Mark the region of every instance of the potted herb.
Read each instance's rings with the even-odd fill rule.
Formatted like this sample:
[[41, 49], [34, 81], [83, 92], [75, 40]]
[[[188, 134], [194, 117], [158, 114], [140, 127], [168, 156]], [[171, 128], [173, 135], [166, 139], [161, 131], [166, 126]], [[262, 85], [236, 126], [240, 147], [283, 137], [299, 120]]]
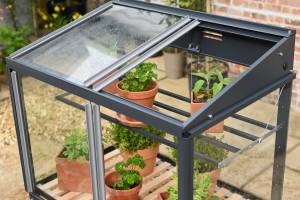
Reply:
[[139, 172], [133, 168], [138, 167], [142, 168], [145, 166], [145, 162], [143, 160], [142, 156], [137, 154], [133, 157], [129, 158], [126, 162], [120, 162], [115, 165], [115, 169], [116, 171], [109, 174], [105, 177], [106, 192], [107, 190], [109, 197], [110, 200], [139, 200], [139, 192], [142, 186], [142, 177]]
[[[130, 100], [134, 102], [148, 107], [152, 107], [154, 102], [155, 97], [158, 91], [158, 86], [156, 81], [157, 79], [157, 74], [153, 71], [158, 66], [154, 63], [141, 63], [136, 69], [125, 74], [123, 78], [118, 82], [117, 87], [117, 91], [118, 95], [126, 99]], [[121, 123], [128, 126], [135, 127], [141, 127], [145, 125], [143, 123], [129, 117], [121, 115], [118, 112], [117, 117]]]
[[183, 76], [186, 59], [182, 50], [175, 48], [168, 47], [163, 50], [164, 59], [165, 63], [166, 76], [171, 79], [177, 79]]
[[[211, 196], [213, 195], [209, 193], [209, 191], [211, 184], [211, 177], [206, 173], [204, 173], [201, 177], [201, 178], [198, 176], [194, 176], [194, 192], [193, 199], [202, 200], [218, 200], [220, 199], [216, 196]], [[157, 199], [155, 200], [178, 200], [178, 179], [176, 174], [174, 179], [177, 180], [176, 182], [177, 184], [174, 186], [169, 186], [167, 192], [160, 193]]]
[[[189, 91], [191, 91], [194, 84], [199, 80], [204, 78], [194, 75], [192, 74], [199, 72], [206, 73], [211, 70], [215, 70], [216, 67], [222, 74], [224, 78], [227, 78], [229, 73], [229, 67], [228, 63], [218, 59], [212, 58], [205, 56], [198, 56], [196, 57], [191, 55], [190, 58], [191, 56], [193, 60], [190, 62], [188, 62], [187, 69], [188, 78], [189, 86]], [[211, 86], [215, 82], [216, 78], [215, 76], [211, 81]]]
[[[203, 174], [207, 174], [210, 176], [211, 182], [209, 189], [209, 196], [211, 196], [214, 192], [216, 188], [217, 181], [219, 178], [221, 171], [218, 167], [211, 163], [205, 161], [199, 160], [194, 160], [194, 173], [199, 175], [200, 180], [203, 175]], [[228, 153], [225, 149], [219, 148], [214, 145], [202, 140], [199, 138], [195, 138], [194, 141], [194, 151], [202, 154], [217, 160], [221, 161], [227, 158]], [[172, 149], [171, 153], [177, 163], [177, 150]], [[216, 137], [208, 136], [206, 136], [211, 138], [212, 139], [221, 141], [222, 139], [223, 138], [217, 139]], [[175, 143], [176, 142], [176, 138], [174, 138]]]
[[[142, 176], [146, 176], [150, 174], [154, 171], [154, 167], [156, 166], [156, 160], [159, 149], [159, 143], [149, 138], [136, 133], [123, 126], [111, 123], [110, 127], [106, 129], [107, 133], [106, 140], [114, 143], [115, 147], [120, 149], [123, 159], [126, 160], [130, 157], [132, 157], [137, 154], [142, 155], [146, 165], [143, 169], [138, 169]], [[165, 137], [165, 132], [161, 131], [149, 126], [143, 127], [143, 129], [153, 134], [161, 137]]]
[[[191, 106], [191, 113], [194, 113], [200, 109], [209, 101], [214, 97], [227, 85], [231, 82], [231, 78], [224, 78], [221, 72], [218, 68], [212, 68], [206, 73], [201, 72], [193, 73], [192, 74], [201, 78], [197, 81], [195, 83], [192, 91]], [[219, 133], [223, 132], [224, 128], [224, 122], [222, 121], [207, 130], [208, 132], [215, 133]]]
[[77, 128], [72, 130], [70, 134], [65, 137], [64, 143], [64, 147], [62, 151], [56, 158], [56, 168], [57, 172], [58, 184], [59, 189], [64, 191], [85, 192], [92, 192], [90, 171], [89, 154], [87, 134], [86, 134], [84, 129]]

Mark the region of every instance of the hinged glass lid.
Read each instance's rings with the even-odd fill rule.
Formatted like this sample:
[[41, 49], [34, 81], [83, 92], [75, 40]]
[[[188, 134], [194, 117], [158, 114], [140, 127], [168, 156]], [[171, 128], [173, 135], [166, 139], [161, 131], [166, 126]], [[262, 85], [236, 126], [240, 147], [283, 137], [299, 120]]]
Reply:
[[90, 79], [93, 75], [102, 71], [122, 57], [168, 29], [171, 26], [177, 23], [180, 19], [180, 17], [143, 10], [115, 5], [113, 5], [109, 10], [92, 18], [80, 25], [19, 58], [19, 60], [32, 67], [37, 68], [41, 71], [55, 75], [81, 85], [85, 85], [85, 82]]

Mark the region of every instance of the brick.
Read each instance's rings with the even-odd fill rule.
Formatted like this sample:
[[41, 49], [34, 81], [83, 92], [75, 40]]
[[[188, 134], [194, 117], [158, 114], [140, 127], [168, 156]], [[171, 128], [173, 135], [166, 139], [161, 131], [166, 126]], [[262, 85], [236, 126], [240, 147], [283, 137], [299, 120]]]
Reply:
[[300, 7], [300, 1], [298, 0], [280, 0], [280, 3], [284, 5], [287, 5], [295, 7]]
[[261, 4], [263, 5], [263, 9], [271, 11], [280, 12], [282, 8], [281, 5], [274, 4], [268, 3], [263, 3], [265, 4]]

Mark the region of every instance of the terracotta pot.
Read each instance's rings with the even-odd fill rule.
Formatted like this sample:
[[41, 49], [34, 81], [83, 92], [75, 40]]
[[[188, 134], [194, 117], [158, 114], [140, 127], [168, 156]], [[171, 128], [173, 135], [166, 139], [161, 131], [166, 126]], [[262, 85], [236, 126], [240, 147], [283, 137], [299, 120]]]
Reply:
[[126, 161], [128, 158], [133, 157], [137, 154], [141, 155], [142, 156], [145, 163], [145, 167], [143, 169], [139, 168], [135, 168], [135, 170], [139, 171], [142, 176], [147, 176], [153, 172], [156, 165], [156, 161], [157, 155], [159, 151], [159, 145], [156, 146], [151, 148], [149, 148], [142, 150], [138, 150], [137, 152], [131, 153], [124, 151], [121, 154], [124, 160]]
[[91, 179], [90, 170], [90, 162], [82, 163], [78, 161], [69, 160], [65, 158], [60, 157], [56, 157], [56, 168], [57, 172], [58, 184], [59, 189], [63, 191], [82, 192], [87, 192], [91, 193], [92, 191]]
[[117, 85], [119, 81], [117, 80], [114, 81], [108, 85], [104, 88], [104, 91], [115, 94], [116, 92], [117, 94], [117, 89], [116, 85]]
[[169, 197], [169, 193], [167, 192], [162, 192], [158, 194], [157, 197], [156, 197], [152, 200], [167, 200]]
[[[208, 133], [222, 133], [224, 130], [224, 121], [222, 121], [218, 123], [207, 130]], [[202, 108], [206, 103], [197, 103], [193, 102], [193, 98], [190, 98], [192, 99], [191, 104], [191, 114], [195, 113], [196, 112]], [[193, 97], [193, 93], [192, 96]]]
[[[158, 91], [158, 87], [157, 82], [154, 82], [154, 83], [150, 90], [138, 92], [132, 92], [121, 89], [119, 85], [120, 85], [120, 82], [119, 81], [116, 85], [117, 89], [117, 92], [119, 96], [129, 100], [147, 107], [152, 107], [154, 102], [155, 97]], [[141, 127], [140, 122], [134, 119], [127, 116], [124, 116], [118, 113], [117, 116], [117, 117], [122, 124], [133, 127]]]
[[183, 51], [181, 51], [177, 53], [171, 53], [164, 51], [163, 54], [164, 54], [165, 68], [167, 77], [171, 79], [177, 79], [182, 77], [184, 73], [185, 64], [186, 62], [185, 57]]
[[120, 180], [121, 177], [120, 176], [117, 172], [112, 172], [105, 177], [105, 180], [106, 190], [109, 197], [109, 200], [140, 200], [139, 196], [139, 192], [142, 186], [142, 180], [140, 184], [131, 189], [127, 190], [117, 190], [112, 188], [113, 184]]
[[[220, 176], [221, 170], [222, 169], [218, 169], [208, 172], [209, 177], [210, 175], [211, 180], [211, 184], [208, 192], [208, 196], [207, 199], [209, 199], [209, 197], [213, 196], [216, 190], [216, 188], [217, 182]], [[202, 174], [199, 175], [202, 176]]]

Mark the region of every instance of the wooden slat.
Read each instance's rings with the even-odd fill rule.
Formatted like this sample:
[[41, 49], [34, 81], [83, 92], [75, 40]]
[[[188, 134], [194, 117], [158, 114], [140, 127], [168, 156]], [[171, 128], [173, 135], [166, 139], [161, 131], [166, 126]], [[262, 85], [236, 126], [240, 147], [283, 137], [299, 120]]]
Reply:
[[51, 190], [47, 191], [47, 193], [56, 198], [68, 192], [63, 191], [58, 188], [53, 189], [55, 190]]
[[150, 192], [155, 190], [156, 189], [160, 186], [166, 183], [171, 180], [172, 177], [176, 168], [172, 168], [172, 169], [168, 171], [160, 176], [155, 178], [148, 182], [144, 184], [139, 194], [143, 198]]
[[93, 198], [92, 194], [86, 193], [84, 193], [74, 199], [75, 200], [92, 200]]
[[57, 187], [58, 181], [59, 180], [55, 179], [43, 185], [41, 185], [38, 187], [42, 190], [46, 191], [55, 187]]
[[120, 151], [117, 149], [104, 155], [104, 160], [107, 161], [110, 159], [112, 159], [112, 158], [117, 156], [120, 155]]
[[168, 187], [171, 186], [176, 185], [176, 181], [175, 180], [171, 180], [171, 181], [161, 187], [160, 187], [151, 193], [149, 194], [145, 197], [144, 198], [143, 200], [155, 200], [157, 197], [157, 195], [168, 190]]
[[80, 192], [69, 192], [64, 195], [57, 198], [59, 200], [68, 200], [73, 199], [81, 194]]
[[171, 164], [166, 162], [162, 163], [160, 165], [156, 166], [153, 172], [154, 173], [152, 173], [143, 179], [144, 184], [145, 183], [151, 179], [159, 175], [164, 172], [169, 168], [171, 167]]

